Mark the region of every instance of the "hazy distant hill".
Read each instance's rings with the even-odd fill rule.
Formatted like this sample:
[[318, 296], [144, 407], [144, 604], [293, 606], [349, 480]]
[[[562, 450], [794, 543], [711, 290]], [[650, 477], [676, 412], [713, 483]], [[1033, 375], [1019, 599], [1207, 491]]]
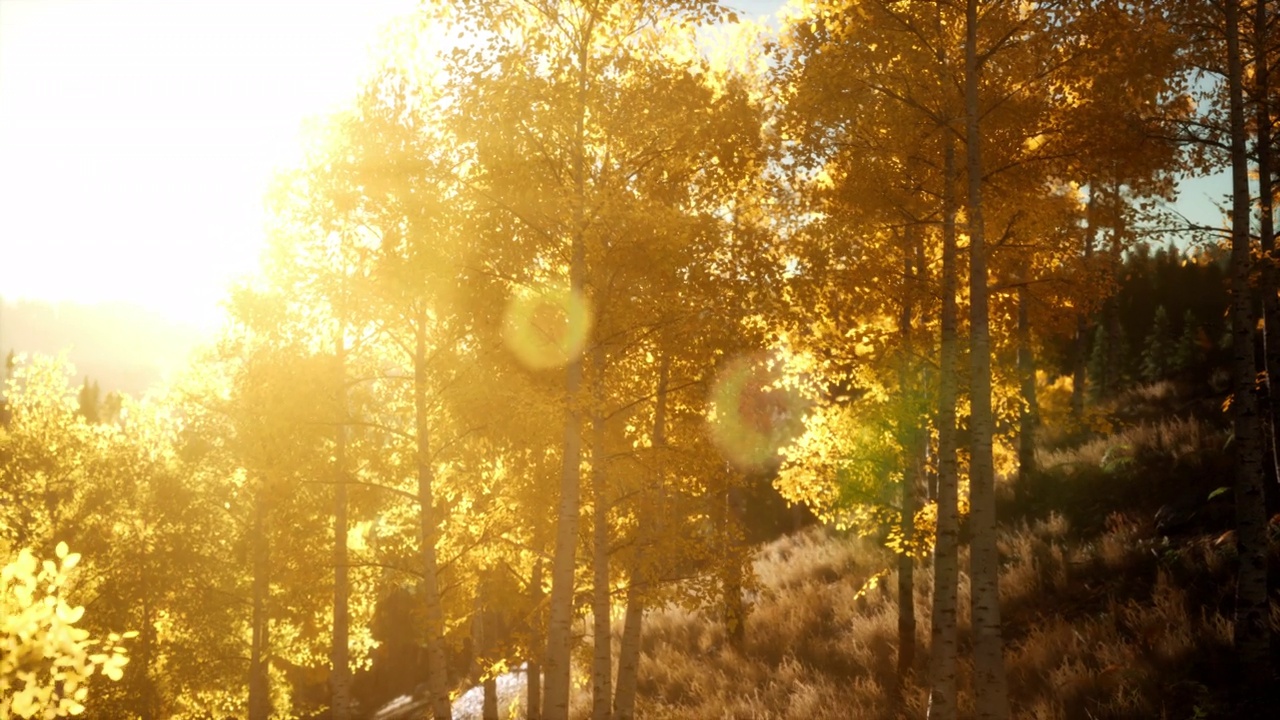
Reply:
[[168, 373], [180, 368], [201, 337], [196, 329], [173, 322], [153, 312], [125, 303], [113, 303], [86, 305], [66, 302], [56, 303], [24, 300], [10, 301], [0, 301], [0, 356], [6, 355], [11, 348], [19, 352], [53, 354], [66, 349], [77, 370], [77, 381], [86, 376], [99, 383], [103, 393], [117, 390], [138, 396]]

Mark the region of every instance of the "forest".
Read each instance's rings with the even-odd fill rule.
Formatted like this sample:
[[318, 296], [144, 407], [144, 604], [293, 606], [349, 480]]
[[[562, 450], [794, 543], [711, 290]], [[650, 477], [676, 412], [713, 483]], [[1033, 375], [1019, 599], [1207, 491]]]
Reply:
[[[76, 382], [67, 358], [9, 353], [0, 423], [0, 718], [592, 718], [1258, 718], [1279, 700], [1280, 402], [1268, 372], [1280, 367], [1280, 290], [1273, 210], [1276, 148], [1269, 71], [1280, 58], [1276, 3], [1257, 0], [796, 0], [773, 28], [711, 0], [425, 0], [386, 35], [375, 70], [309, 138], [303, 161], [275, 176], [260, 272], [227, 290], [225, 325], [180, 374], [141, 397]], [[1228, 170], [1232, 188], [1220, 225], [1195, 224], [1171, 210], [1180, 180]]]

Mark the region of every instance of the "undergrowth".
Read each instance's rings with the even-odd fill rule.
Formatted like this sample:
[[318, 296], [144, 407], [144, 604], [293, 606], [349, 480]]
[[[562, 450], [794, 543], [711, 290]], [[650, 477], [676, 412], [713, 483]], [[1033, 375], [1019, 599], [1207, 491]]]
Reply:
[[[1038, 470], [1015, 507], [1005, 487], [999, 547], [1003, 563], [1000, 586], [1010, 695], [1015, 717], [1042, 720], [1229, 717], [1233, 673], [1232, 620], [1234, 541], [1207, 512], [1183, 534], [1171, 538], [1155, 531], [1155, 510], [1168, 503], [1207, 504], [1214, 489], [1229, 484], [1231, 468], [1225, 433], [1210, 422], [1187, 417], [1158, 419], [1131, 414], [1129, 423], [1066, 448], [1041, 449]], [[892, 556], [868, 541], [815, 528], [762, 546], [754, 563], [759, 589], [752, 596], [744, 646], [732, 648], [714, 614], [669, 608], [649, 614], [645, 627], [637, 711], [640, 718], [917, 718], [926, 715], [930, 570], [926, 562], [916, 567], [917, 663], [897, 694], [897, 577], [891, 572], [878, 583], [867, 582], [893, 564]], [[967, 575], [961, 574], [959, 622], [962, 688], [970, 687], [971, 666], [964, 659], [970, 646]], [[1168, 391], [1147, 389], [1152, 404], [1173, 404]], [[1272, 573], [1280, 572], [1280, 554], [1273, 522]], [[972, 715], [973, 698], [962, 690], [961, 713]], [[1280, 604], [1272, 602], [1272, 631], [1280, 631]]]

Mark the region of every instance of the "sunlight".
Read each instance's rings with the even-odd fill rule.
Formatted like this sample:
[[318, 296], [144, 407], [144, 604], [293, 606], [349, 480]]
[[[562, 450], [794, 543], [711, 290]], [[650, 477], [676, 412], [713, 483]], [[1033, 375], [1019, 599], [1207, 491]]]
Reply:
[[369, 64], [369, 48], [388, 21], [413, 9], [414, 0], [372, 0], [356, 3], [95, 2], [18, 0], [0, 4], [0, 238], [4, 238], [5, 262], [0, 265], [0, 297], [82, 302], [127, 301], [207, 331], [217, 326], [221, 300], [229, 281], [254, 269], [262, 246], [263, 196], [274, 168], [296, 161], [304, 120], [328, 113], [354, 95], [360, 75]]
[[508, 347], [525, 366], [537, 370], [562, 367], [581, 355], [588, 341], [592, 320], [591, 307], [579, 291], [549, 289], [540, 293], [512, 296], [507, 309], [503, 331], [503, 338]]
[[780, 386], [777, 368], [770, 367], [768, 355], [750, 355], [736, 358], [725, 365], [717, 374], [711, 394], [711, 402], [714, 408], [709, 425], [711, 438], [726, 460], [741, 469], [752, 471], [765, 468], [779, 456], [781, 449], [798, 435], [805, 405], [794, 387]]

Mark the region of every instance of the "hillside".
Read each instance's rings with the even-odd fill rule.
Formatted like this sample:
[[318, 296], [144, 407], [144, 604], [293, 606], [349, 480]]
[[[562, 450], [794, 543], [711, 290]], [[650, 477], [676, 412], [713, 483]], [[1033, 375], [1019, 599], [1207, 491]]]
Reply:
[[189, 353], [200, 340], [200, 333], [193, 328], [174, 323], [153, 312], [126, 303], [108, 303], [88, 305], [67, 302], [53, 303], [25, 300], [4, 300], [0, 305], [0, 353], [17, 352], [53, 355], [65, 350], [78, 372], [76, 383], [86, 377], [98, 382], [103, 392], [120, 391], [139, 396], [170, 372], [182, 367]]
[[[1230, 475], [1220, 421], [1164, 384], [1119, 398], [1114, 409], [1124, 408], [1128, 419], [1110, 433], [1086, 436], [1067, 447], [1039, 449], [1041, 467], [1023, 508], [1014, 507], [1012, 483], [1002, 483], [1001, 594], [1011, 697], [1016, 717], [1069, 720], [1079, 718], [1230, 718], [1234, 540], [1225, 530], [1230, 520], [1230, 493], [1203, 502]], [[868, 541], [816, 528], [763, 545], [754, 564], [760, 587], [752, 596], [744, 650], [731, 649], [720, 624], [704, 613], [670, 609], [651, 615], [644, 631], [640, 718], [876, 718], [925, 717], [927, 662], [930, 572], [925, 562], [916, 570], [917, 661], [900, 710], [893, 697], [897, 648], [896, 574], [869, 588], [866, 581], [892, 564], [889, 554]], [[967, 578], [961, 574], [961, 658], [968, 642]], [[1272, 519], [1272, 573], [1280, 566], [1279, 526]], [[1280, 631], [1280, 605], [1272, 602], [1272, 628]], [[962, 711], [972, 715], [972, 696], [962, 693]], [[971, 667], [962, 665], [962, 687], [968, 686]]]

